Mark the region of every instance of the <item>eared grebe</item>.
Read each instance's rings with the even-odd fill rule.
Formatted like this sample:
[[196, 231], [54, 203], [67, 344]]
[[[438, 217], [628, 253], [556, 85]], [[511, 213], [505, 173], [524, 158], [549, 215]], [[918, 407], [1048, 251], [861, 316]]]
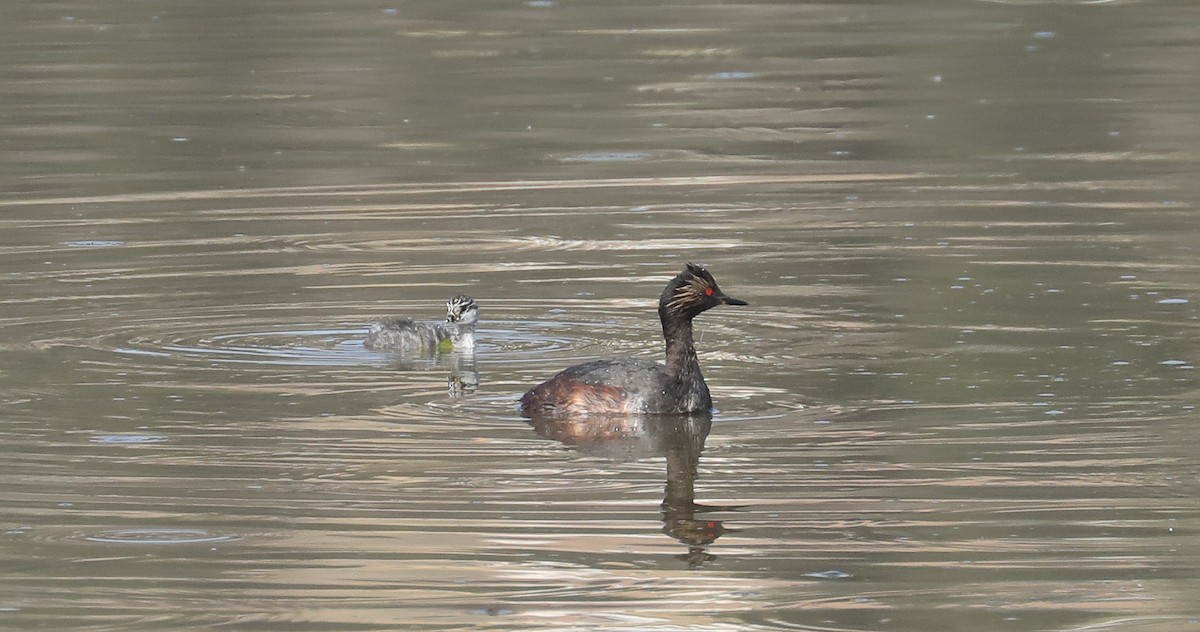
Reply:
[[660, 298], [658, 310], [666, 343], [666, 365], [640, 359], [629, 358], [594, 361], [570, 367], [525, 393], [521, 400], [521, 412], [528, 417], [544, 415], [558, 416], [594, 413], [675, 414], [710, 411], [712, 406], [710, 393], [701, 373], [693, 341], [692, 319], [704, 311], [722, 304], [743, 306], [749, 303], [725, 295], [707, 271], [689, 262], [683, 271], [668, 283]]
[[394, 318], [370, 322], [365, 344], [367, 349], [420, 353], [453, 350], [466, 351], [473, 350], [475, 328], [478, 318], [478, 306], [473, 298], [463, 295], [459, 295], [447, 300], [447, 315], [445, 321], [419, 321], [407, 318]]

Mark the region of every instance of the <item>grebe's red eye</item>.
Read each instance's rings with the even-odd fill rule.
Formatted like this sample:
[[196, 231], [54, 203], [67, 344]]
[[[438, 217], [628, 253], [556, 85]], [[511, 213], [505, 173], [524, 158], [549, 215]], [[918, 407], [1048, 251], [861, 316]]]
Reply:
[[705, 295], [708, 296], [712, 296], [714, 292], [713, 288], [709, 287], [705, 289]]

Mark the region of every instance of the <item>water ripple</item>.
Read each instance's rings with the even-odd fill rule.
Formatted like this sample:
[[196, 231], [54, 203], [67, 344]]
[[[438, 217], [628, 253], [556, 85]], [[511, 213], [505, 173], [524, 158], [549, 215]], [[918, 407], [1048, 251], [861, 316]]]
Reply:
[[84, 536], [83, 539], [92, 542], [111, 544], [124, 544], [157, 546], [166, 545], [199, 544], [234, 541], [240, 538], [236, 536], [209, 532], [201, 530], [183, 529], [121, 529]]

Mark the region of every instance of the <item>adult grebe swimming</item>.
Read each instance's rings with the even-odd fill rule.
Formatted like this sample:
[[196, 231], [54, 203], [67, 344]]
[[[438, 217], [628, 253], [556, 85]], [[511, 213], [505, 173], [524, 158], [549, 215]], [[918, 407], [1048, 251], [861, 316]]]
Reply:
[[718, 305], [747, 305], [749, 303], [723, 294], [710, 272], [689, 262], [683, 271], [668, 283], [660, 298], [658, 310], [666, 346], [665, 364], [634, 358], [598, 360], [570, 367], [525, 393], [521, 400], [522, 414], [531, 417], [535, 415], [573, 415], [593, 413], [674, 414], [708, 411], [712, 408], [711, 396], [700, 370], [693, 339], [692, 318]]

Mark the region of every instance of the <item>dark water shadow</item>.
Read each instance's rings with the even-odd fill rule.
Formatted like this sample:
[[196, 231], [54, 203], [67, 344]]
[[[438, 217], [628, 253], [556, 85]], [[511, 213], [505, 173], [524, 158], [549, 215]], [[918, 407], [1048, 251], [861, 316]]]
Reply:
[[538, 415], [528, 420], [535, 432], [545, 438], [555, 440], [589, 454], [602, 456], [616, 460], [633, 460], [662, 456], [666, 461], [666, 478], [664, 496], [661, 506], [662, 532], [687, 546], [687, 552], [675, 556], [693, 568], [698, 568], [707, 562], [717, 559], [707, 548], [728, 531], [721, 521], [708, 518], [702, 514], [737, 510], [737, 506], [706, 505], [695, 502], [695, 486], [700, 458], [712, 425], [712, 413], [698, 413], [690, 415], [666, 416], [605, 416], [601, 415], [573, 416]]

